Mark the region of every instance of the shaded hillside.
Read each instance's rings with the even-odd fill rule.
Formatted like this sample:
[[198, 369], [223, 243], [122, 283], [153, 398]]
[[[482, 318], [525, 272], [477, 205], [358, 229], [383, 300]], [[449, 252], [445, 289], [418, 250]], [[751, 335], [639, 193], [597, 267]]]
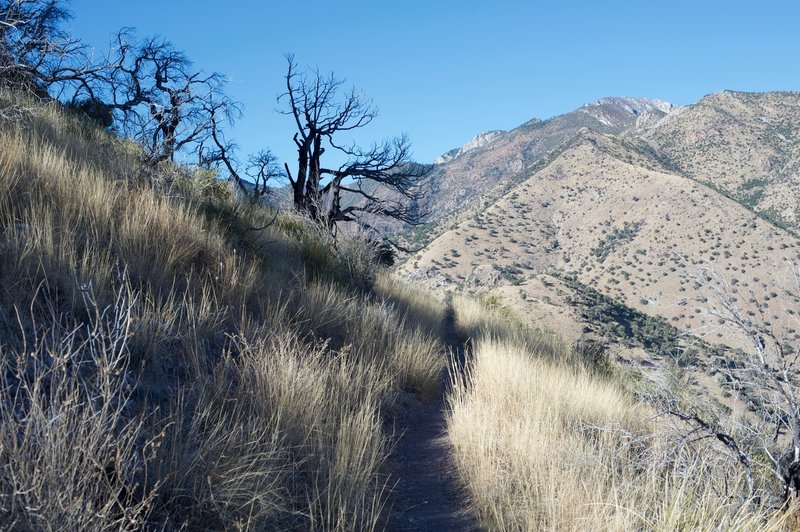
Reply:
[[386, 520], [393, 477], [383, 469], [394, 438], [388, 429], [404, 406], [436, 393], [445, 359], [438, 332], [442, 309], [439, 302], [395, 282], [376, 269], [374, 250], [356, 241], [340, 240], [335, 246], [326, 232], [295, 215], [279, 215], [255, 205], [239, 203], [211, 173], [165, 164], [143, 167], [140, 147], [94, 126], [83, 117], [65, 113], [56, 102], [43, 105], [7, 95], [3, 102], [21, 102], [28, 111], [0, 121], [0, 489], [0, 528], [11, 530], [86, 530], [375, 529]]

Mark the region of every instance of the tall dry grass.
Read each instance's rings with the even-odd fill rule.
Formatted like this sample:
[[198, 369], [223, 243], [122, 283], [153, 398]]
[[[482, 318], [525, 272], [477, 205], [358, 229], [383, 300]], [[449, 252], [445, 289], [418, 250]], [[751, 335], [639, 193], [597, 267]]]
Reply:
[[423, 329], [434, 337], [442, 334], [442, 322], [445, 317], [445, 303], [429, 291], [423, 290], [408, 283], [399, 280], [387, 272], [383, 272], [376, 277], [374, 291], [378, 297], [391, 303], [397, 310], [403, 319]]
[[345, 347], [361, 361], [383, 367], [401, 389], [417, 392], [428, 398], [438, 392], [438, 381], [446, 359], [440, 342], [432, 335], [406, 317], [407, 313], [397, 309], [390, 298], [368, 304], [355, 295], [347, 296], [335, 284], [312, 284], [302, 294], [300, 318], [305, 324], [305, 328], [317, 339], [325, 339], [337, 348]]
[[699, 451], [684, 439], [682, 447], [664, 433], [648, 408], [637, 404], [621, 387], [587, 364], [576, 362], [576, 353], [544, 334], [537, 343], [535, 331], [509, 331], [503, 320], [465, 299], [456, 299], [456, 315], [470, 331], [478, 331], [464, 375], [454, 375], [449, 402], [448, 432], [454, 448], [458, 468], [471, 496], [475, 511], [489, 530], [782, 530], [784, 517], [749, 499], [743, 477], [731, 460]]
[[20, 350], [10, 350], [0, 345], [0, 511], [0, 524], [7, 530], [51, 530], [60, 529], [103, 530], [107, 529], [136, 530], [147, 524], [159, 482], [147, 482], [147, 464], [152, 455], [156, 438], [145, 431], [143, 418], [126, 412], [133, 385], [126, 355], [126, 345], [130, 329], [130, 307], [121, 292], [115, 307], [92, 313], [89, 321], [66, 329], [52, 319], [29, 336], [23, 337]]
[[281, 529], [368, 530], [380, 527], [392, 479], [381, 472], [390, 447], [383, 427], [392, 415], [392, 399], [400, 389], [428, 393], [437, 387], [444, 356], [434, 335], [388, 298], [372, 293], [377, 273], [368, 251], [356, 241], [333, 246], [327, 235], [297, 216], [281, 215], [270, 225], [274, 213], [260, 206], [241, 204], [205, 176], [177, 167], [142, 169], [134, 146], [60, 111], [55, 105], [34, 108], [16, 123], [0, 123], [0, 435], [0, 527], [27, 529]]

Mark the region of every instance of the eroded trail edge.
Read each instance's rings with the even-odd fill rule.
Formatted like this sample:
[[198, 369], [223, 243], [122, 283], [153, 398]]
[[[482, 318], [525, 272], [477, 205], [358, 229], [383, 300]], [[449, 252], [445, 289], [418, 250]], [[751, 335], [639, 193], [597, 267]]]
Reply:
[[[447, 406], [444, 395], [446, 389], [447, 371], [441, 375], [442, 393], [431, 403], [410, 405], [397, 428], [401, 434], [388, 464], [397, 483], [391, 499], [391, 512], [386, 529], [392, 531], [433, 530], [437, 532], [452, 531], [473, 531], [482, 530], [477, 520], [469, 511], [468, 495], [459, 478], [452, 447], [446, 432], [446, 412]], [[459, 339], [456, 331], [454, 311], [449, 307], [442, 322], [442, 340], [454, 354], [452, 358], [457, 370], [463, 368], [465, 350]]]

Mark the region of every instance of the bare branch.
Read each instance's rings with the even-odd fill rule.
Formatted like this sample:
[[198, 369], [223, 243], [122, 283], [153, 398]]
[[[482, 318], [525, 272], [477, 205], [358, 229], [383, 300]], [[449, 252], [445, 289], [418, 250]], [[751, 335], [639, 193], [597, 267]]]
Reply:
[[60, 96], [68, 95], [67, 99], [75, 101], [82, 97], [92, 96], [91, 78], [109, 67], [105, 62], [95, 63], [84, 45], [61, 27], [72, 16], [59, 0], [0, 0], [0, 85], [40, 96]]
[[[279, 96], [278, 101], [288, 106], [282, 112], [293, 117], [297, 128], [294, 138], [298, 156], [297, 171], [293, 174], [285, 166], [292, 187], [294, 205], [297, 210], [332, 228], [338, 222], [364, 222], [359, 213], [393, 218], [412, 225], [421, 223], [419, 204], [420, 197], [418, 184], [431, 168], [411, 162], [410, 142], [405, 136], [374, 144], [367, 149], [341, 144], [339, 139], [342, 134], [368, 125], [377, 115], [377, 109], [357, 90], [342, 91], [345, 82], [332, 74], [324, 76], [314, 69], [298, 72], [293, 56], [287, 56], [286, 92]], [[322, 166], [321, 160], [327, 149], [336, 150], [347, 159], [338, 169]]]
[[224, 96], [225, 79], [218, 73], [207, 74], [194, 69], [190, 60], [169, 42], [155, 37], [136, 43], [134, 31], [124, 28], [117, 35], [115, 49], [112, 54], [113, 67], [102, 79], [102, 84], [109, 100], [108, 107], [114, 112], [121, 131], [139, 141], [145, 149], [147, 162], [152, 165], [168, 160], [173, 161], [177, 153], [190, 146], [204, 146], [209, 139], [217, 148], [223, 141], [219, 135], [221, 121], [231, 122], [239, 112], [238, 104]]

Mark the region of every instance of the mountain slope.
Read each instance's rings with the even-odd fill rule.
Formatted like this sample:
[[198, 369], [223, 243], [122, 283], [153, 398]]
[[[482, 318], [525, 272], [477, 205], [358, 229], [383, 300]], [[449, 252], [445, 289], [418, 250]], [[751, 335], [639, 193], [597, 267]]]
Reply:
[[513, 179], [522, 173], [544, 155], [568, 141], [584, 128], [601, 133], [620, 133], [634, 126], [642, 115], [663, 116], [672, 106], [668, 103], [655, 100], [632, 98], [604, 98], [572, 112], [543, 121], [534, 119], [508, 132], [493, 132], [488, 142], [477, 142], [475, 147], [467, 146], [444, 158], [444, 164], [439, 164], [420, 186], [425, 192], [423, 206], [436, 218], [455, 210], [471, 199], [484, 194], [498, 185]]
[[[798, 239], [755, 215], [737, 202], [686, 177], [668, 172], [658, 160], [639, 146], [610, 136], [584, 132], [577, 141], [545, 167], [514, 187], [484, 211], [444, 232], [403, 266], [404, 274], [431, 287], [479, 291], [499, 289], [529, 316], [552, 321], [539, 323], [558, 330], [575, 316], [559, 320], [553, 307], [563, 309], [563, 285], [549, 292], [542, 287], [555, 281], [544, 279], [543, 274], [568, 275], [610, 297], [648, 315], [663, 317], [679, 328], [693, 331], [711, 341], [739, 345], [742, 340], [721, 333], [706, 304], [710, 288], [703, 279], [712, 271], [728, 278], [744, 312], [765, 312], [786, 337], [798, 341], [795, 319], [782, 311], [796, 302], [778, 287], [785, 285], [790, 274], [782, 264], [798, 259]], [[758, 297], [745, 297], [752, 290]]]
[[762, 93], [748, 93], [725, 91], [707, 96], [696, 103], [673, 113], [654, 127], [636, 132], [674, 165], [682, 173], [717, 189], [778, 224], [795, 229], [800, 223], [800, 93], [784, 92]]

